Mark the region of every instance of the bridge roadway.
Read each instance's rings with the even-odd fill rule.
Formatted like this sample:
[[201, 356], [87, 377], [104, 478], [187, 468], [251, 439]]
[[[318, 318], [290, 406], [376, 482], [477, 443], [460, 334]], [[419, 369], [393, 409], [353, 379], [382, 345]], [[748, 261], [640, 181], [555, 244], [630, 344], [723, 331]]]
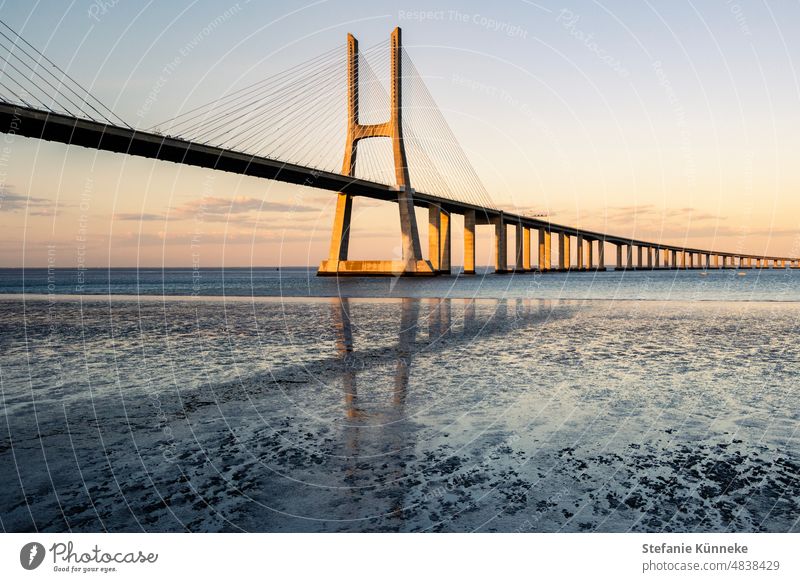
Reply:
[[[312, 168], [162, 135], [0, 102], [0, 133], [37, 139], [235, 173], [397, 203], [397, 189], [391, 186]], [[516, 241], [516, 270], [535, 270], [530, 259], [530, 229], [539, 230], [539, 264], [547, 266], [543, 270], [575, 269], [562, 255], [569, 257], [569, 239], [574, 236], [578, 242], [578, 269], [605, 269], [603, 242], [617, 245], [617, 268], [663, 268], [752, 267], [767, 267], [770, 261], [774, 266], [800, 268], [800, 260], [791, 257], [767, 256], [687, 247], [652, 242], [586, 230], [500, 210], [447, 199], [415, 190], [414, 201], [416, 206], [440, 209], [444, 212], [474, 216], [476, 224], [492, 224], [497, 228], [496, 247], [496, 271], [506, 272], [504, 234], [507, 225], [519, 226]], [[550, 254], [550, 237], [557, 234], [562, 257], [558, 269], [553, 269], [544, 257]], [[598, 261], [593, 261], [591, 243], [598, 241]], [[633, 247], [638, 247], [638, 261], [633, 262]], [[623, 258], [623, 248], [627, 248], [626, 262]], [[590, 245], [587, 250], [583, 245], [584, 241]]]

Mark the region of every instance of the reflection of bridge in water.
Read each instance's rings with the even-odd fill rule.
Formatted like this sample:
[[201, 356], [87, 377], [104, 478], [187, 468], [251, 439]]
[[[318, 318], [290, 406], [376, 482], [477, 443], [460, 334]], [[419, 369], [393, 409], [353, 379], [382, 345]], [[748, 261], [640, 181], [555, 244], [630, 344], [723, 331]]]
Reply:
[[[446, 344], [446, 349], [466, 353], [478, 342], [499, 334], [507, 335], [511, 327], [521, 328], [540, 326], [544, 322], [569, 317], [572, 308], [564, 306], [555, 309], [553, 302], [540, 300], [404, 299], [394, 301], [400, 312], [397, 318], [397, 342], [389, 348], [368, 347], [356, 350], [358, 325], [353, 316], [353, 301], [343, 298], [331, 300], [331, 312], [337, 356], [336, 376], [341, 378], [344, 410], [343, 449], [347, 471], [346, 481], [355, 487], [350, 493], [356, 505], [362, 478], [372, 480], [377, 472], [386, 490], [383, 495], [388, 502], [387, 515], [402, 520], [405, 511], [420, 501], [409, 498], [415, 488], [409, 486], [409, 479], [417, 484], [422, 476], [408, 472], [406, 468], [419, 441], [424, 435], [413, 417], [421, 411], [407, 408], [415, 358], [439, 353], [440, 344]], [[385, 393], [380, 387], [385, 376], [390, 376], [391, 394]], [[303, 365], [303, 369], [330, 368], [324, 362]], [[425, 378], [417, 376], [416, 386], [425, 385]], [[364, 386], [359, 386], [359, 377], [364, 374]], [[371, 452], [365, 455], [364, 448]]]
[[[799, 258], [696, 248], [656, 241], [646, 241], [568, 226], [495, 208], [402, 45], [399, 27], [390, 35], [388, 69], [373, 68], [368, 58], [383, 51], [383, 45], [360, 52], [355, 38], [349, 34], [346, 51], [333, 51], [183, 113], [161, 125], [170, 135], [155, 130], [141, 131], [127, 124], [3, 23], [7, 46], [2, 45], [4, 63], [0, 76], [0, 132], [308, 186], [338, 193], [329, 256], [320, 264], [319, 275], [431, 275], [451, 272], [452, 214], [463, 215], [464, 274], [475, 273], [475, 227], [486, 225], [494, 230], [494, 264], [496, 273], [537, 271], [606, 270], [606, 247], [615, 247], [617, 269], [800, 268]], [[349, 251], [353, 203], [355, 196], [394, 202], [399, 206], [402, 246], [401, 256], [385, 261], [350, 260]], [[415, 210], [418, 206], [428, 209], [428, 254], [423, 256]], [[515, 234], [513, 261], [509, 266], [507, 246], [510, 228]], [[341, 171], [336, 164], [345, 150]], [[557, 239], [557, 254], [553, 250], [553, 236]]]

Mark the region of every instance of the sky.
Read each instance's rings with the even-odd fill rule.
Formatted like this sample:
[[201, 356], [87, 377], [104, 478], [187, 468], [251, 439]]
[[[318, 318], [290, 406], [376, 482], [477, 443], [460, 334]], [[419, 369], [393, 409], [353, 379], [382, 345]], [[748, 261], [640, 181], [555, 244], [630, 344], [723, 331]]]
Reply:
[[[800, 96], [798, 71], [800, 10], [799, 2], [689, 1], [469, 1], [269, 2], [78, 0], [71, 2], [0, 2], [0, 17], [128, 123], [147, 128], [190, 108], [343, 45], [349, 31], [366, 47], [385, 40], [395, 26], [402, 26], [405, 46], [495, 205], [509, 210], [547, 214], [553, 222], [660, 242], [736, 252], [800, 256]], [[206, 266], [316, 265], [327, 255], [335, 194], [242, 176], [3, 135], [0, 168], [0, 266]], [[352, 258], [393, 258], [399, 246], [398, 206], [356, 198], [350, 254]], [[490, 227], [478, 227], [478, 264], [492, 263]], [[454, 264], [461, 264], [462, 217], [453, 217]], [[423, 246], [427, 238], [426, 212], [418, 211]]]

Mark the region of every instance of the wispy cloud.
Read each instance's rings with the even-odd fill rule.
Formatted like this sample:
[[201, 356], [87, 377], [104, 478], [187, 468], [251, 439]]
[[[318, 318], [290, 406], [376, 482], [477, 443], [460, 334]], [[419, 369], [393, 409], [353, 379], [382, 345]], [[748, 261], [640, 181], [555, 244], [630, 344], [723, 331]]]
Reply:
[[36, 216], [52, 216], [56, 208], [56, 203], [49, 199], [41, 197], [27, 196], [11, 192], [5, 189], [0, 191], [0, 212], [12, 212], [27, 211], [29, 215]]
[[241, 196], [230, 198], [204, 196], [204, 197], [187, 202], [171, 210], [170, 217], [181, 218], [193, 218], [201, 216], [206, 219], [217, 217], [228, 217], [252, 213], [279, 212], [317, 212], [316, 208], [295, 204], [267, 201], [258, 198]]
[[112, 217], [116, 220], [125, 221], [162, 221], [165, 219], [165, 215], [152, 213], [117, 213]]
[[230, 198], [206, 196], [183, 203], [172, 208], [164, 214], [154, 213], [123, 212], [114, 215], [115, 220], [128, 221], [147, 222], [168, 220], [172, 221], [193, 220], [205, 222], [221, 222], [252, 226], [263, 220], [262, 214], [272, 213], [295, 214], [299, 213], [306, 215], [320, 211], [317, 207], [270, 201], [265, 201], [258, 198], [241, 196]]

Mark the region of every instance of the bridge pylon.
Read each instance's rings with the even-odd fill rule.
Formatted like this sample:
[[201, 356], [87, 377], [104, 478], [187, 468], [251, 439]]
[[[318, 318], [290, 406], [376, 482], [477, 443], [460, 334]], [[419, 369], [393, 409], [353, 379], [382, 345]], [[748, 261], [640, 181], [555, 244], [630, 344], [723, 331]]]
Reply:
[[402, 260], [348, 260], [353, 196], [343, 192], [338, 193], [328, 260], [322, 260], [317, 275], [435, 275], [436, 271], [430, 261], [423, 259], [414, 206], [414, 191], [411, 186], [402, 129], [402, 56], [401, 31], [398, 26], [391, 34], [390, 45], [391, 72], [390, 89], [390, 117], [387, 122], [375, 124], [360, 124], [359, 119], [359, 105], [358, 42], [352, 34], [348, 34], [347, 47], [348, 121], [342, 175], [355, 176], [358, 143], [363, 139], [376, 138], [390, 138], [392, 143], [402, 238]]

